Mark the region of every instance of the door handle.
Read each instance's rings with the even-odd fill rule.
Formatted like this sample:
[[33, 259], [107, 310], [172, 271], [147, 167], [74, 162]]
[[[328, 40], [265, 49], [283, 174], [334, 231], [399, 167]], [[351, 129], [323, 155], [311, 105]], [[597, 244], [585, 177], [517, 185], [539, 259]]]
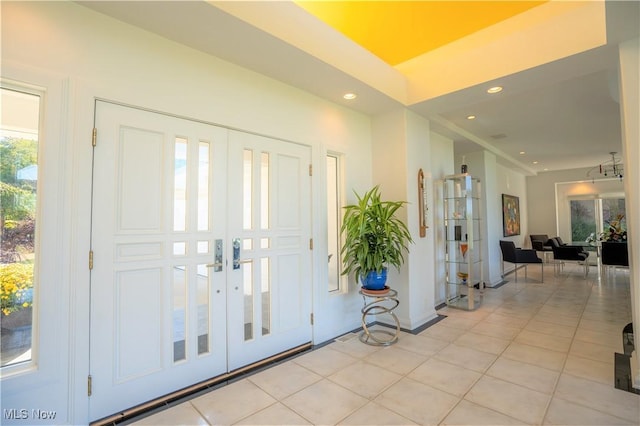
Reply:
[[233, 269], [235, 270], [240, 268], [240, 238], [235, 238], [232, 240], [233, 254]]
[[222, 271], [223, 267], [223, 239], [216, 239], [214, 245], [214, 263], [208, 264], [205, 266], [214, 268], [213, 272], [218, 272]]
[[252, 263], [253, 261], [253, 259], [236, 259], [238, 260], [234, 260], [233, 269], [239, 269], [241, 264]]
[[232, 242], [233, 250], [233, 268], [234, 270], [239, 269], [241, 264], [249, 263], [253, 262], [253, 259], [240, 259], [240, 238], [234, 238]]

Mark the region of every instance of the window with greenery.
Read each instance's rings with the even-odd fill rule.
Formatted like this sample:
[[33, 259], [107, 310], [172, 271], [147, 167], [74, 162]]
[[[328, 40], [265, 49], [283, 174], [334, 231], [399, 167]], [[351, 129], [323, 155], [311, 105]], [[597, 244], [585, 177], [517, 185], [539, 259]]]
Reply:
[[571, 212], [571, 241], [584, 241], [591, 235], [597, 233], [596, 218], [596, 205], [595, 200], [591, 199], [589, 200], [571, 200], [570, 204]]
[[1, 206], [0, 217], [1, 235], [0, 244], [1, 360], [2, 367], [32, 360], [32, 343], [34, 291], [34, 272], [36, 261], [35, 241], [38, 168], [38, 135], [41, 98], [37, 95], [3, 87], [0, 90], [2, 110], [0, 125], [0, 200]]
[[626, 232], [625, 202], [624, 198], [594, 198], [596, 199], [570, 200], [572, 241], [589, 241], [599, 239], [606, 239], [603, 234], [611, 232], [612, 228], [618, 233]]
[[326, 158], [327, 182], [327, 190], [328, 246], [328, 292], [334, 292], [340, 290], [341, 270], [340, 252], [341, 250], [340, 230], [341, 208], [341, 193], [340, 189], [339, 160], [339, 156], [329, 154]]

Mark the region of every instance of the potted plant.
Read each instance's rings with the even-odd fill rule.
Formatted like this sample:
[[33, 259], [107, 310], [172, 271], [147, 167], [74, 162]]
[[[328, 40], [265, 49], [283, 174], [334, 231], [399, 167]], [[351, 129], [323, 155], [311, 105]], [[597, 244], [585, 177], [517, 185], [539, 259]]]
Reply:
[[380, 196], [379, 187], [377, 186], [366, 192], [361, 198], [356, 192], [357, 204], [346, 206], [341, 229], [345, 239], [341, 252], [344, 267], [343, 274], [354, 273], [356, 279], [360, 278], [365, 289], [372, 290], [380, 290], [385, 288], [388, 266], [394, 266], [399, 270], [404, 261], [404, 252], [408, 250], [407, 244], [413, 242], [407, 226], [396, 215], [397, 211], [407, 202], [403, 201], [382, 201]]

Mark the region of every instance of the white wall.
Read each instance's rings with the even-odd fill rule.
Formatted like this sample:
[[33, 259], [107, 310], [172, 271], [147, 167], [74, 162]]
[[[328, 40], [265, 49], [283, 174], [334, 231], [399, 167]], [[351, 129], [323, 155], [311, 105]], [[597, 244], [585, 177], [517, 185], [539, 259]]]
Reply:
[[[373, 138], [374, 184], [380, 184], [383, 199], [408, 201], [407, 205], [400, 213], [400, 217], [406, 222], [414, 242], [409, 247], [409, 252], [405, 257], [406, 262], [399, 273], [391, 268], [389, 272], [388, 285], [397, 290], [400, 304], [396, 311], [402, 328], [413, 329], [436, 317], [435, 313], [433, 270], [434, 244], [433, 233], [427, 232], [427, 237], [419, 238], [418, 213], [418, 185], [417, 178], [418, 170], [422, 168], [428, 185], [432, 176], [430, 158], [430, 134], [428, 121], [405, 109], [401, 109], [376, 116], [372, 125]], [[431, 203], [434, 194], [427, 192], [427, 204]], [[387, 320], [381, 317], [380, 321]]]
[[432, 188], [433, 176], [435, 172], [432, 167], [434, 154], [432, 148], [429, 122], [423, 118], [410, 111], [407, 114], [407, 170], [406, 183], [408, 190], [407, 199], [410, 203], [408, 207], [408, 225], [414, 239], [408, 259], [409, 275], [409, 281], [411, 289], [410, 297], [407, 301], [410, 305], [410, 328], [413, 329], [438, 316], [435, 310], [435, 267], [434, 256], [442, 248], [435, 246], [435, 226], [432, 215], [427, 213], [427, 229], [425, 238], [421, 238], [419, 234], [419, 210], [418, 173], [421, 168], [424, 172], [426, 193], [425, 199], [427, 206], [434, 206], [434, 194]]
[[[48, 210], [62, 215], [55, 222], [60, 238], [55, 252], [42, 252], [42, 257], [59, 263], [58, 267], [65, 270], [64, 282], [43, 281], [43, 286], [55, 286], [56, 299], [40, 300], [40, 304], [55, 303], [56, 311], [64, 314], [58, 336], [61, 354], [71, 347], [71, 353], [51, 375], [48, 383], [56, 382], [62, 385], [47, 393], [70, 392], [68, 409], [59, 411], [57, 420], [61, 423], [85, 423], [87, 418], [86, 378], [88, 374], [89, 274], [86, 261], [89, 248], [89, 228], [91, 172], [91, 136], [94, 98], [101, 98], [306, 144], [313, 148], [315, 170], [324, 170], [326, 149], [343, 153], [345, 157], [345, 188], [365, 188], [371, 186], [371, 122], [370, 118], [255, 73], [103, 16], [71, 2], [2, 2], [2, 39], [11, 41], [2, 45], [2, 78], [42, 86], [54, 104], [48, 104], [47, 117], [59, 117], [56, 125], [62, 129], [54, 135], [59, 149], [42, 158], [43, 168], [52, 167], [60, 158], [65, 168], [59, 183], [45, 196], [65, 205], [64, 210]], [[326, 265], [326, 223], [322, 215], [313, 215], [313, 237], [318, 243], [314, 252], [314, 307], [316, 318], [314, 339], [317, 343], [358, 326], [360, 322], [358, 298], [354, 291], [329, 297], [326, 291], [326, 271], [322, 271], [322, 265]], [[324, 172], [313, 176], [314, 211], [326, 211]], [[3, 404], [24, 405], [7, 380], [3, 380]], [[68, 119], [50, 108], [66, 108], [70, 109]], [[61, 323], [60, 318], [41, 317], [39, 321]], [[38, 392], [33, 382], [28, 388], [34, 396]], [[67, 377], [65, 366], [74, 366]]]
[[[550, 236], [558, 236], [558, 231], [556, 217], [556, 192], [555, 184], [558, 182], [574, 182], [586, 179], [589, 168], [582, 168], [578, 169], [573, 169], [538, 173], [537, 176], [526, 176], [527, 196], [529, 202], [527, 207], [528, 221], [528, 228], [529, 234], [546, 234]], [[528, 242], [528, 247], [530, 247], [530, 242]]]

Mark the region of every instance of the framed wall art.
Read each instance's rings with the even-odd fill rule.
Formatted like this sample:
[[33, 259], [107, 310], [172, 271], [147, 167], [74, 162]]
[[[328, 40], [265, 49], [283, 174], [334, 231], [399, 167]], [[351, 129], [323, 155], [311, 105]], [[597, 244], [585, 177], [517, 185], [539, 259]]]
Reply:
[[520, 235], [520, 220], [519, 197], [505, 194], [502, 194], [503, 229], [503, 234], [505, 237], [517, 235]]

